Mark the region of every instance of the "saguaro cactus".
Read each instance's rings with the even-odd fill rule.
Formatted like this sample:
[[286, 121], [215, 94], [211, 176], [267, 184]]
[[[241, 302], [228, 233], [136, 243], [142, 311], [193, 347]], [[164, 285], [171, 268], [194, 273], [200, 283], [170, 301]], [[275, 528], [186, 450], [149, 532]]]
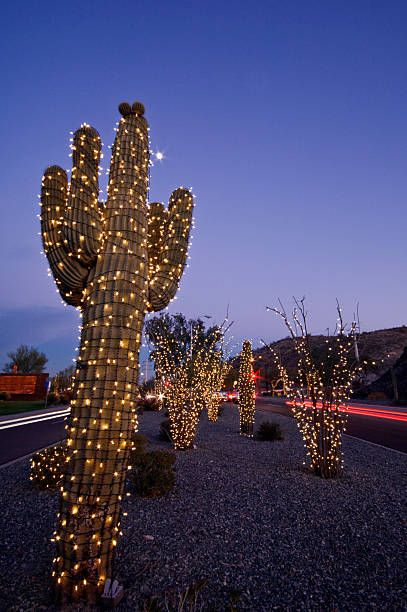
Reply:
[[137, 389], [139, 348], [145, 312], [162, 310], [175, 294], [186, 262], [194, 196], [187, 189], [179, 188], [171, 194], [168, 210], [160, 203], [147, 204], [149, 176], [149, 150], [148, 127], [142, 103], [136, 102], [131, 106], [125, 102], [119, 105], [121, 117], [112, 151], [107, 203], [98, 202], [98, 173], [101, 150], [101, 140], [96, 130], [85, 124], [73, 136], [73, 168], [69, 186], [65, 171], [57, 166], [48, 167], [43, 176], [41, 202], [41, 223], [44, 248], [61, 295], [67, 303], [80, 308], [83, 317], [80, 348], [73, 389], [73, 397], [67, 435], [68, 452], [64, 472], [60, 510], [55, 537], [57, 544], [54, 572], [60, 600], [83, 595], [91, 602], [113, 573], [113, 555], [120, 527], [120, 509], [131, 443], [131, 433], [136, 425], [135, 400]]
[[244, 340], [240, 358], [239, 381], [238, 379], [239, 399], [240, 427], [240, 434], [253, 437], [253, 428], [255, 416], [255, 385], [253, 367], [253, 358], [250, 340]]

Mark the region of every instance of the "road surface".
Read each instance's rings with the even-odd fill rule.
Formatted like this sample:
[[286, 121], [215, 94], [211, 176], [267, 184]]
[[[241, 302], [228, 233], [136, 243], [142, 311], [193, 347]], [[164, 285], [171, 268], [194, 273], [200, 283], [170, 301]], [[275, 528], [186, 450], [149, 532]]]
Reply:
[[[407, 409], [398, 407], [363, 404], [351, 404], [346, 431], [347, 435], [349, 435], [382, 445], [403, 452], [407, 452]], [[257, 409], [286, 415], [290, 415], [290, 410], [283, 400], [265, 397], [259, 397], [256, 401], [256, 405]]]
[[52, 407], [45, 410], [0, 417], [0, 465], [21, 457], [52, 444], [64, 438], [65, 434], [65, 419], [69, 411], [69, 408]]

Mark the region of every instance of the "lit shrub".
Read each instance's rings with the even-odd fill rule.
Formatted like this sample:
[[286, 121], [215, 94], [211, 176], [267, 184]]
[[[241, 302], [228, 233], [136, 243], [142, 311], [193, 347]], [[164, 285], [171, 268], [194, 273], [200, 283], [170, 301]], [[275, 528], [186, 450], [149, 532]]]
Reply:
[[32, 457], [30, 467], [30, 480], [40, 489], [44, 490], [46, 489], [55, 490], [61, 485], [63, 465], [65, 462], [67, 453], [65, 443], [59, 443], [36, 453]]
[[257, 432], [257, 439], [263, 441], [269, 441], [282, 440], [283, 438], [282, 434], [281, 429], [278, 423], [274, 423], [269, 421], [264, 421], [260, 426]]
[[175, 480], [174, 464], [176, 459], [173, 453], [165, 451], [151, 451], [149, 452], [141, 452], [133, 454], [132, 468], [130, 474], [130, 479], [136, 493], [143, 497], [157, 497], [162, 496], [168, 493], [174, 488]]

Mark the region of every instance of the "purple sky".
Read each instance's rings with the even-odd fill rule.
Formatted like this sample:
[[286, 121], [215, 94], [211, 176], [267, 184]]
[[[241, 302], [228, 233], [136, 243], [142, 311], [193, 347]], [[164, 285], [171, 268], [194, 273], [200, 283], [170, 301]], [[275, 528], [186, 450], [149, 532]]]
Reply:
[[145, 1], [55, 3], [24, 1], [3, 7], [3, 26], [0, 40], [2, 69], [1, 227], [0, 364], [6, 360], [5, 354], [22, 342], [36, 344], [49, 354], [51, 372], [70, 363], [76, 343], [77, 312], [62, 306], [40, 251], [37, 195], [43, 169], [52, 162], [69, 168], [69, 133], [85, 121], [97, 127], [105, 144], [104, 168], [109, 160], [107, 145], [112, 143], [119, 101], [143, 100], [151, 129], [151, 148], [163, 150], [167, 158], [152, 169], [151, 199], [167, 200], [170, 191], [180, 184], [193, 187], [196, 194], [196, 228], [189, 266], [173, 309], [190, 315], [209, 314], [221, 321], [229, 302], [235, 338], [275, 339], [286, 335], [281, 323], [263, 309], [281, 298], [288, 306], [292, 295], [306, 295], [312, 331], [323, 331], [335, 322], [335, 297], [339, 298], [349, 318], [359, 300], [362, 326], [366, 330], [406, 324], [407, 287], [405, 280], [407, 216], [406, 196], [407, 136], [407, 3], [400, 1], [217, 2]]

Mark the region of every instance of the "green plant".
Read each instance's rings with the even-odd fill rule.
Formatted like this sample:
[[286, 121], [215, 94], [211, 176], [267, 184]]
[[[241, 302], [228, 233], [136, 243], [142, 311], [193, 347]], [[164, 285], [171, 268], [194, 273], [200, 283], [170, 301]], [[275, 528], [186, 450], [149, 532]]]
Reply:
[[65, 443], [59, 443], [33, 454], [30, 465], [30, 480], [39, 488], [43, 490], [46, 489], [55, 490], [59, 488], [62, 480], [62, 471], [64, 462], [66, 461], [67, 451]]
[[71, 403], [72, 397], [72, 393], [69, 391], [64, 391], [59, 397], [59, 403], [63, 405], [68, 405]]
[[50, 405], [56, 404], [60, 403], [60, 397], [57, 393], [53, 392], [49, 392], [47, 398], [47, 404]]
[[0, 392], [0, 401], [10, 401], [11, 397], [10, 393], [6, 392], [7, 391], [4, 391]]
[[282, 440], [283, 438], [280, 426], [278, 423], [267, 421], [261, 422], [261, 424], [257, 432], [257, 439], [263, 441], [267, 441]]
[[154, 595], [144, 602], [142, 612], [198, 612], [203, 610], [203, 605], [199, 603], [199, 598], [200, 592], [204, 589], [207, 584], [207, 579], [201, 579], [190, 585], [185, 590], [169, 590], [164, 593], [158, 595]]
[[135, 431], [132, 437], [132, 453], [142, 453], [146, 451], [146, 448], [148, 444], [148, 440], [146, 436], [143, 435], [136, 432]]
[[7, 355], [10, 359], [9, 363], [5, 364], [5, 371], [12, 371], [15, 366], [18, 373], [39, 373], [43, 372], [48, 360], [45, 354], [34, 347], [22, 344], [14, 351], [9, 352]]
[[159, 438], [164, 441], [171, 442], [172, 442], [170, 420], [171, 419], [167, 418], [161, 422], [160, 427]]
[[131, 469], [131, 481], [136, 493], [143, 497], [157, 497], [162, 496], [168, 493], [174, 488], [175, 482], [175, 478], [174, 465], [176, 458], [173, 453], [165, 451], [136, 452], [132, 457], [133, 461]]
[[139, 408], [142, 408], [142, 410], [147, 411], [159, 411], [161, 407], [161, 404], [157, 397], [146, 397], [141, 399], [140, 399], [138, 403]]

